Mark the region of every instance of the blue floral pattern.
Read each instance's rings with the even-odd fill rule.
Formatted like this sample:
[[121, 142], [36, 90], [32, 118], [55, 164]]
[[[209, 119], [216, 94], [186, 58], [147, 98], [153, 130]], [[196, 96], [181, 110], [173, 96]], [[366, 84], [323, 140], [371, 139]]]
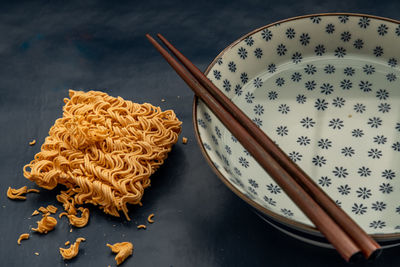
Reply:
[[[252, 121], [265, 132], [285, 151], [291, 160], [295, 162], [305, 171], [311, 174], [316, 183], [322, 188], [369, 233], [400, 233], [400, 204], [398, 200], [400, 167], [397, 163], [400, 159], [400, 90], [400, 51], [392, 47], [400, 47], [400, 25], [366, 16], [330, 15], [304, 18], [303, 23], [297, 24], [297, 20], [285, 22], [275, 26], [265, 28], [248, 36], [234, 45], [217, 59], [207, 75], [210, 80], [250, 117]], [[251, 199], [274, 213], [308, 225], [312, 224], [274, 181], [256, 162], [238, 141], [200, 100], [197, 106], [196, 120], [200, 137], [205, 151], [218, 170], [237, 189]]]

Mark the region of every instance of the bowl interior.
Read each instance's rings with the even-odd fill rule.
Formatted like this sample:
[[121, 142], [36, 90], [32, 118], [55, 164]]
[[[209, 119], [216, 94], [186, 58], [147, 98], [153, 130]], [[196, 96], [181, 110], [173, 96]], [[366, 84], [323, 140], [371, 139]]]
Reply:
[[[400, 186], [400, 70], [400, 25], [393, 21], [362, 15], [332, 15], [300, 17], [264, 27], [245, 36], [224, 50], [209, 67], [207, 76], [307, 173], [351, 216], [370, 234], [400, 234], [400, 204], [398, 197]], [[204, 152], [218, 174], [243, 198], [257, 207], [263, 213], [290, 224], [307, 228], [314, 226], [205, 105], [202, 101], [197, 101], [195, 116], [198, 134]]]

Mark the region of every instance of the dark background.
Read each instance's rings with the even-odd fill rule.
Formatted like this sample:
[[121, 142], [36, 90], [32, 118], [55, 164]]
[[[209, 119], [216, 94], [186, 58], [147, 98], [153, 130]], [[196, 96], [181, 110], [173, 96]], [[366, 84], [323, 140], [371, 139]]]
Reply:
[[[334, 250], [318, 248], [293, 239], [277, 231], [257, 217], [244, 202], [227, 189], [207, 165], [195, 140], [191, 112], [193, 95], [145, 38], [145, 33], [162, 33], [199, 67], [203, 70], [223, 48], [249, 31], [278, 20], [305, 14], [325, 12], [350, 12], [371, 14], [400, 20], [400, 1], [336, 1], [326, 4], [316, 1], [193, 1], [181, 2], [173, 1], [84, 1], [73, 4], [69, 1], [47, 1], [0, 5], [0, 149], [0, 266], [115, 266], [114, 256], [104, 244], [131, 240], [135, 246], [134, 253], [122, 266], [347, 266]], [[28, 195], [27, 201], [12, 201], [6, 198], [7, 187], [34, 186], [22, 176], [22, 167], [29, 162], [38, 151], [50, 127], [62, 113], [63, 98], [68, 96], [68, 88], [88, 90], [96, 89], [140, 103], [148, 102], [166, 109], [174, 109], [183, 123], [183, 134], [190, 140], [186, 146], [180, 142], [175, 146], [165, 164], [152, 178], [152, 187], [144, 192], [143, 207], [130, 207], [131, 222], [106, 215], [90, 205], [91, 215], [89, 225], [82, 229], [74, 229], [71, 234], [66, 218], [61, 219], [55, 230], [46, 235], [34, 234], [19, 247], [16, 242], [19, 235], [34, 226], [39, 217], [30, 218], [32, 211], [43, 205], [54, 204], [60, 207], [55, 199], [57, 190]], [[81, 244], [81, 250], [77, 258], [64, 262], [57, 249], [67, 240], [74, 241], [80, 235], [88, 240]], [[399, 247], [385, 250], [382, 256], [374, 262], [352, 266], [400, 266]], [[138, 231], [135, 225], [144, 223], [149, 213], [155, 213], [155, 222], [145, 230]], [[34, 138], [39, 142], [31, 148], [28, 142]]]

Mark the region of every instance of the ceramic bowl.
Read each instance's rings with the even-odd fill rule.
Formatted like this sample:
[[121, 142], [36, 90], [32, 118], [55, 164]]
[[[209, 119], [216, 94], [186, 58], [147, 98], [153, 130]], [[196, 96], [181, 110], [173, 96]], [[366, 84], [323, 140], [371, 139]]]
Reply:
[[[207, 77], [240, 108], [275, 142], [368, 233], [385, 246], [400, 244], [400, 22], [368, 15], [352, 14], [319, 14], [293, 18], [271, 24], [253, 31], [237, 40], [222, 51], [206, 70]], [[317, 229], [205, 105], [202, 101], [195, 99], [193, 109], [196, 134], [203, 153], [212, 169], [232, 191], [252, 206], [260, 216], [279, 229], [304, 241], [323, 246], [330, 246]]]

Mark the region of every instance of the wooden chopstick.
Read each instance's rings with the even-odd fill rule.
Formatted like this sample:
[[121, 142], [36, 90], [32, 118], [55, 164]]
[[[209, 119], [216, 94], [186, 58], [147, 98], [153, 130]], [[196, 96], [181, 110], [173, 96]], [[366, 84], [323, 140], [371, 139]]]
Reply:
[[257, 126], [223, 93], [193, 64], [182, 54], [165, 38], [160, 34], [156, 34], [160, 39], [168, 48], [182, 63], [199, 82], [212, 94], [215, 99], [221, 103], [228, 112], [235, 114], [235, 118], [243, 125], [247, 132], [251, 134], [265, 150], [275, 158], [278, 162], [323, 208], [344, 230], [355, 242], [360, 248], [367, 259], [376, 257], [381, 253], [381, 248], [378, 243], [369, 236], [349, 215], [336, 205], [336, 203], [298, 166]]
[[227, 111], [199, 82], [199, 81], [179, 63], [160, 45], [148, 34], [146, 36], [150, 41], [182, 78], [204, 102], [222, 122], [229, 130], [281, 187], [287, 194], [291, 198], [316, 226], [320, 231], [326, 237], [342, 256], [345, 260], [350, 261], [357, 259], [360, 254], [360, 249], [353, 241], [318, 204], [289, 174], [257, 141], [235, 118], [232, 114]]

